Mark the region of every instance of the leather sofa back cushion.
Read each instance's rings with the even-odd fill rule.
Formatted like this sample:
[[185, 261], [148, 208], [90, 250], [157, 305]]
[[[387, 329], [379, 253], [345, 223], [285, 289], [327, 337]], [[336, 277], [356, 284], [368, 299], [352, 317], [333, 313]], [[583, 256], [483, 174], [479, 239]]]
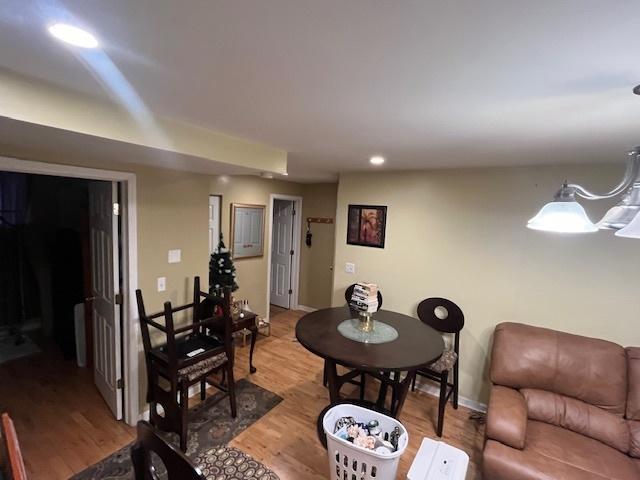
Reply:
[[629, 420], [628, 423], [630, 434], [630, 444], [629, 455], [636, 458], [640, 458], [640, 421]]
[[626, 349], [628, 364], [628, 394], [626, 418], [632, 420], [640, 420], [640, 347], [629, 347]]
[[495, 328], [491, 367], [491, 379], [493, 383], [518, 389], [529, 388], [544, 390], [576, 398], [620, 416], [624, 415], [627, 396], [627, 361], [624, 348], [612, 342], [569, 334], [548, 329], [513, 323], [501, 323]]
[[521, 389], [521, 393], [525, 397], [529, 419], [543, 422], [567, 429], [602, 442], [624, 453], [628, 453], [630, 446], [630, 436], [629, 427], [626, 420], [621, 417], [576, 399], [543, 390], [533, 389]]

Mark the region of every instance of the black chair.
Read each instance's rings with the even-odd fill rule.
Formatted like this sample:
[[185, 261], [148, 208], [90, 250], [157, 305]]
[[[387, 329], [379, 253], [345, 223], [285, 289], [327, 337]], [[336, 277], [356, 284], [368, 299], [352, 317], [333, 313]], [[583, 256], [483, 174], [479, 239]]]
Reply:
[[[349, 383], [360, 387], [359, 396], [359, 400], [364, 400], [365, 395], [366, 383], [366, 377], [364, 372], [360, 374], [360, 381], [352, 380], [347, 383]], [[357, 284], [352, 284], [346, 289], [344, 295], [348, 306], [350, 304], [354, 289]], [[323, 376], [323, 385], [326, 387], [328, 383], [327, 365], [325, 361]], [[380, 310], [383, 302], [383, 297], [380, 291], [377, 292], [378, 305], [377, 310]], [[356, 312], [353, 312], [354, 316], [357, 315]]]
[[[163, 431], [176, 432], [180, 437], [180, 448], [186, 452], [188, 428], [188, 391], [190, 386], [200, 384], [201, 400], [205, 399], [207, 382], [229, 395], [232, 418], [236, 417], [235, 387], [233, 373], [232, 321], [230, 311], [230, 291], [226, 291], [224, 297], [216, 297], [201, 291], [199, 277], [194, 278], [194, 303], [173, 308], [170, 302], [165, 302], [164, 311], [150, 315], [146, 314], [142, 293], [138, 288], [136, 292], [146, 362], [148, 383], [147, 400], [150, 404], [150, 423]], [[193, 309], [192, 321], [179, 328], [175, 327], [174, 314]], [[149, 326], [164, 334], [160, 345], [152, 346]], [[211, 317], [202, 319], [200, 315], [202, 297], [207, 299], [207, 303], [212, 312]], [[207, 378], [212, 374], [221, 370], [225, 372], [225, 385]], [[219, 328], [221, 322], [224, 326], [220, 335], [209, 335], [205, 330]], [[164, 316], [164, 326], [155, 320]], [[161, 383], [163, 378], [168, 385], [168, 390]], [[158, 412], [158, 404], [162, 407], [164, 414]]]
[[162, 461], [167, 472], [167, 480], [206, 480], [206, 478], [185, 454], [159, 436], [157, 431], [147, 422], [141, 420], [137, 425], [137, 439], [131, 449], [131, 458], [133, 465], [135, 480], [156, 480], [160, 478], [153, 464], [151, 454], [154, 453]]
[[[416, 374], [439, 383], [440, 387], [437, 432], [438, 437], [442, 437], [445, 406], [451, 396], [454, 409], [458, 409], [458, 396], [459, 374], [458, 370], [460, 333], [464, 325], [464, 315], [461, 309], [452, 301], [442, 298], [430, 298], [422, 301], [418, 306], [418, 316], [422, 322], [443, 333], [453, 334], [453, 345], [445, 347], [445, 351], [438, 360], [418, 370]], [[453, 374], [453, 383], [449, 382], [449, 373]], [[415, 391], [415, 376], [412, 385], [412, 391]]]

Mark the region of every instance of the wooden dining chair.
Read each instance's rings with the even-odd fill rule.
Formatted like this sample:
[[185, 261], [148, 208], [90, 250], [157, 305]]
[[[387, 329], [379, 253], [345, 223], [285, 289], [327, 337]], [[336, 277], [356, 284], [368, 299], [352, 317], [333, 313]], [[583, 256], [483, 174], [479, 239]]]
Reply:
[[27, 480], [26, 470], [15, 429], [13, 422], [8, 413], [3, 413], [1, 417], [0, 444], [0, 477], [15, 480]]
[[[421, 321], [442, 333], [452, 335], [454, 339], [450, 342], [445, 341], [445, 350], [438, 360], [416, 371], [416, 378], [418, 375], [439, 383], [440, 387], [437, 429], [437, 436], [442, 437], [445, 408], [448, 401], [451, 397], [454, 409], [458, 408], [459, 373], [458, 369], [459, 359], [459, 347], [460, 333], [464, 325], [464, 315], [461, 309], [453, 302], [447, 299], [434, 297], [423, 300], [418, 306], [417, 312]], [[412, 391], [415, 391], [415, 376], [412, 383]], [[449, 382], [449, 375], [452, 374], [453, 382]]]
[[156, 455], [165, 467], [167, 480], [206, 480], [206, 478], [184, 453], [159, 436], [158, 432], [152, 425], [145, 421], [140, 421], [137, 425], [137, 440], [131, 448], [131, 458], [133, 466], [135, 480], [157, 480], [160, 476], [157, 471], [158, 464], [153, 465], [152, 453]]
[[[178, 433], [180, 440], [180, 448], [186, 452], [188, 428], [188, 391], [190, 386], [200, 384], [201, 400], [205, 399], [207, 383], [228, 394], [232, 418], [236, 418], [235, 384], [233, 374], [232, 322], [230, 310], [230, 290], [226, 291], [223, 297], [212, 296], [206, 292], [201, 291], [199, 277], [194, 277], [194, 302], [174, 308], [170, 302], [165, 302], [163, 312], [147, 315], [141, 290], [136, 290], [136, 294], [147, 370], [147, 400], [150, 404], [150, 423], [161, 430]], [[192, 310], [192, 322], [186, 321], [182, 327], [176, 327], [174, 314]], [[212, 317], [200, 319], [201, 298], [206, 298], [212, 309]], [[224, 385], [209, 378], [214, 373], [221, 370], [226, 373]], [[225, 327], [220, 335], [209, 335], [207, 329], [214, 327], [218, 328], [221, 322]], [[154, 329], [153, 339], [161, 338], [159, 344], [153, 345], [150, 328]], [[168, 391], [161, 382], [162, 378], [168, 385]], [[157, 322], [164, 316], [164, 325]], [[162, 408], [163, 414], [158, 409], [159, 404]]]

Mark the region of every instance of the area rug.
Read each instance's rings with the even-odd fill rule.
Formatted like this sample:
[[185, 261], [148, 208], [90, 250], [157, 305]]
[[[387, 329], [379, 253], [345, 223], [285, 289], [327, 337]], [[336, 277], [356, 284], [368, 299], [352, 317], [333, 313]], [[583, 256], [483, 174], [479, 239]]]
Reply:
[[[189, 413], [189, 437], [187, 454], [201, 469], [208, 479], [242, 480], [246, 479], [277, 480], [277, 476], [266, 467], [239, 450], [225, 445], [282, 401], [281, 397], [252, 383], [245, 379], [240, 379], [236, 384], [236, 395], [238, 414], [235, 419], [231, 418], [228, 399], [220, 392], [192, 408]], [[130, 480], [134, 479], [130, 455], [130, 444], [71, 478], [74, 480]], [[163, 434], [174, 445], [178, 445], [178, 437], [174, 434]], [[162, 473], [163, 468], [158, 468], [159, 478], [167, 478]]]

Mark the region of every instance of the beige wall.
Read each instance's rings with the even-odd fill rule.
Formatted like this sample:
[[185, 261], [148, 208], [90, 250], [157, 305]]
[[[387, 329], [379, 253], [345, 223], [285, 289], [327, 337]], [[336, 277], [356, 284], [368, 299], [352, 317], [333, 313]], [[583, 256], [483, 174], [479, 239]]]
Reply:
[[[307, 216], [334, 216], [337, 184], [300, 184], [273, 179], [265, 179], [253, 176], [211, 177], [210, 193], [222, 195], [222, 230], [227, 246], [229, 246], [231, 203], [240, 203], [265, 205], [267, 210], [266, 220], [267, 226], [272, 212], [268, 212], [271, 194], [278, 194], [302, 197], [303, 210], [302, 214], [303, 226], [300, 264], [299, 303], [306, 306], [321, 307], [330, 305], [332, 276], [328, 267], [333, 264], [333, 226], [317, 230], [318, 236], [314, 238], [314, 246], [310, 249], [304, 244], [305, 220]], [[264, 256], [256, 258], [239, 259], [235, 261], [239, 290], [234, 294], [239, 298], [247, 299], [253, 310], [261, 315], [266, 315], [268, 306], [267, 297], [268, 253], [271, 243], [266, 226]]]
[[[341, 175], [338, 193], [333, 304], [343, 304], [343, 289], [357, 279], [379, 283], [387, 308], [414, 316], [419, 300], [433, 296], [450, 298], [461, 306], [467, 317], [461, 343], [461, 395], [486, 403], [488, 390], [488, 357], [493, 328], [498, 322], [517, 321], [607, 339], [626, 345], [640, 345], [638, 278], [640, 267], [640, 241], [614, 237], [608, 232], [577, 236], [559, 236], [525, 229], [526, 221], [550, 199], [565, 178], [582, 183], [596, 190], [606, 190], [620, 179], [623, 166], [578, 165], [561, 167], [497, 168]], [[349, 203], [388, 205], [388, 218], [385, 249], [379, 249], [345, 245], [347, 207]], [[584, 203], [593, 221], [597, 221], [612, 201]], [[345, 274], [344, 262], [356, 263], [356, 275]]]
[[323, 217], [335, 219], [337, 192], [337, 184], [318, 184], [316, 185], [306, 185], [304, 191], [303, 214], [303, 240], [301, 248], [301, 278], [306, 279], [300, 286], [300, 294], [299, 303], [306, 306], [316, 308], [322, 308], [330, 305], [333, 279], [333, 262], [335, 243], [335, 224], [311, 224], [312, 240], [312, 246], [308, 247], [304, 242], [306, 231], [306, 217]]

